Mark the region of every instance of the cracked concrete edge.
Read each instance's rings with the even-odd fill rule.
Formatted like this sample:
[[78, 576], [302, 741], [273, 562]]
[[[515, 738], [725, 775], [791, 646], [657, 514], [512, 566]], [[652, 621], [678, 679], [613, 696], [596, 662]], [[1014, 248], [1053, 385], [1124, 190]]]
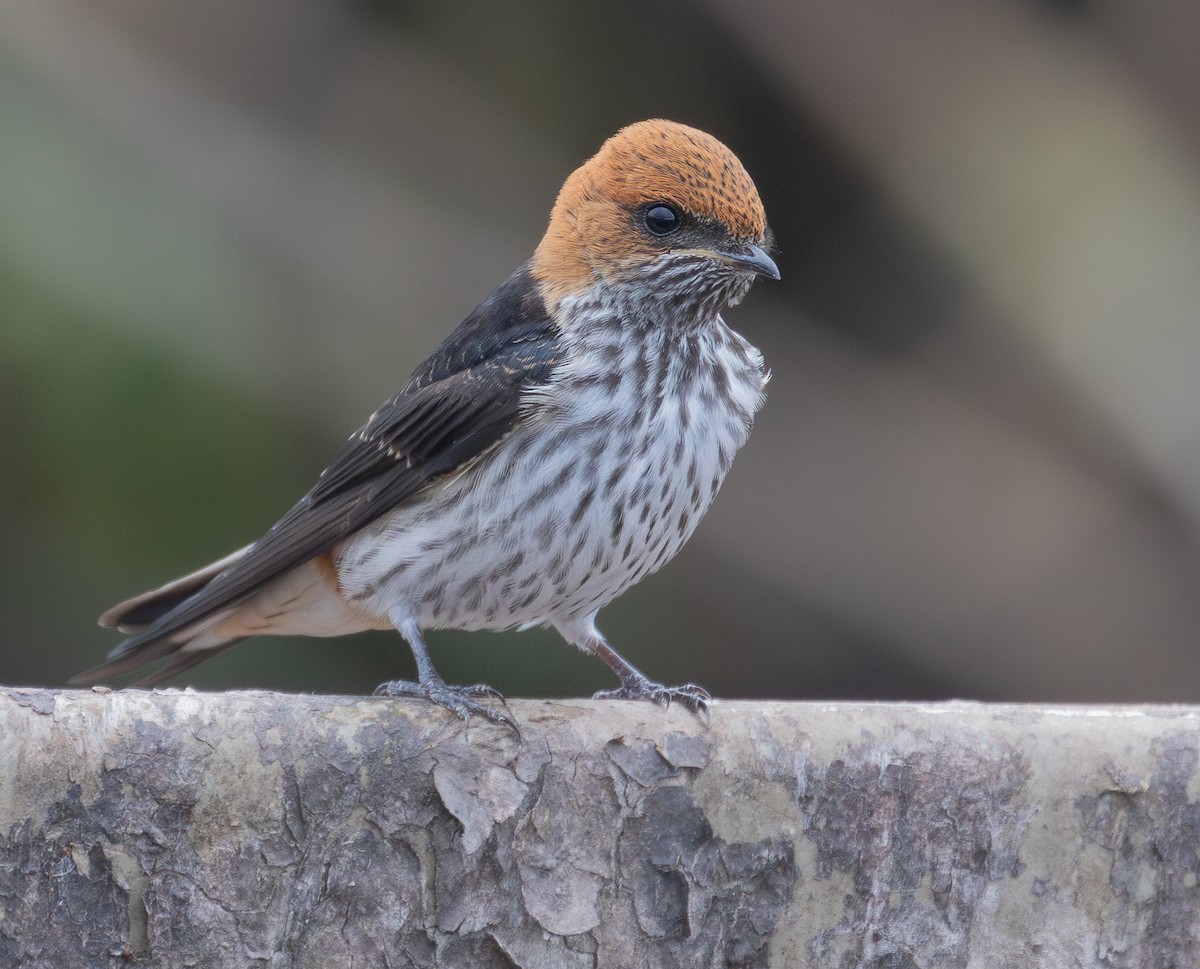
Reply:
[[103, 692], [0, 690], [0, 903], [0, 963], [46, 967], [136, 957], [141, 964], [300, 967], [363, 965], [510, 967], [609, 966], [1176, 966], [1200, 963], [1200, 708], [934, 704], [715, 702], [707, 725], [683, 711], [629, 703], [513, 701], [524, 739], [487, 723], [462, 723], [420, 702], [261, 693]]

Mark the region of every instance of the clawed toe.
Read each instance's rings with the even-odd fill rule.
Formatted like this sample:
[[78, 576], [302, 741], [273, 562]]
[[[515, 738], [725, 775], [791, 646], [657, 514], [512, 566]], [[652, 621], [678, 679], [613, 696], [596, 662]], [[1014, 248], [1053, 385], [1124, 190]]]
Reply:
[[474, 685], [458, 687], [454, 688], [475, 697], [485, 697], [497, 700], [504, 704], [505, 699], [502, 693], [493, 687], [486, 684], [474, 684]]
[[601, 691], [594, 694], [595, 699], [609, 699], [649, 700], [669, 707], [674, 702], [679, 703], [695, 714], [707, 713], [707, 705], [712, 698], [708, 691], [694, 683], [670, 687], [645, 679], [625, 683], [617, 689]]
[[654, 702], [663, 703], [669, 707], [672, 702], [677, 702], [684, 706], [693, 713], [699, 714], [707, 711], [707, 704], [713, 699], [708, 691], [696, 684], [685, 684], [680, 686], [670, 687], [659, 687], [653, 691], [651, 698]]
[[413, 681], [397, 680], [382, 683], [373, 690], [372, 697], [425, 697], [425, 693], [419, 684]]
[[508, 713], [481, 700], [488, 699], [504, 702], [503, 694], [493, 688], [484, 684], [465, 686], [448, 685], [440, 680], [424, 684], [411, 681], [399, 680], [382, 683], [372, 694], [379, 697], [418, 697], [426, 699], [450, 711], [464, 721], [469, 721], [473, 715], [478, 715], [492, 722], [506, 726], [520, 738], [520, 728]]

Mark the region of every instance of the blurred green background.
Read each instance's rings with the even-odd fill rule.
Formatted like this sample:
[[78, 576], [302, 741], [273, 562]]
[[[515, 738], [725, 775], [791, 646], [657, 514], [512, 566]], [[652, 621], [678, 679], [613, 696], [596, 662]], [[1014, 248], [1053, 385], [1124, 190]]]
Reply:
[[[560, 181], [622, 123], [660, 115], [708, 129], [735, 149], [756, 179], [777, 236], [782, 283], [760, 285], [728, 319], [761, 347], [774, 371], [767, 408], [709, 518], [677, 561], [600, 614], [615, 646], [657, 679], [700, 681], [722, 696], [1200, 701], [1200, 57], [1200, 7], [1191, 4], [914, 0], [901, 4], [748, 0], [502, 4], [309, 0], [12, 0], [0, 7], [0, 528], [1, 682], [54, 685], [98, 660], [117, 638], [93, 625], [103, 608], [251, 541], [307, 488], [341, 441], [537, 242]], [[189, 672], [179, 685], [360, 692], [413, 668], [397, 637], [375, 634], [336, 640], [255, 640]], [[448, 680], [490, 682], [511, 695], [575, 695], [611, 685], [607, 671], [543, 630], [510, 635], [433, 633], [433, 657]]]

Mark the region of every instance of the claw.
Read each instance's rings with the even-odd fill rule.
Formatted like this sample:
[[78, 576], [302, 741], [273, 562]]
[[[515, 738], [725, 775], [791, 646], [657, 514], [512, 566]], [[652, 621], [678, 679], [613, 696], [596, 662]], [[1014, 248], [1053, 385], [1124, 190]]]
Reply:
[[695, 684], [668, 687], [644, 678], [632, 679], [615, 689], [600, 691], [594, 694], [595, 699], [605, 699], [649, 700], [670, 707], [672, 702], [679, 702], [694, 714], [707, 716], [707, 704], [712, 698], [708, 691]]
[[504, 696], [493, 688], [484, 684], [453, 686], [439, 680], [426, 684], [404, 680], [389, 681], [379, 685], [372, 693], [377, 697], [416, 697], [426, 699], [448, 710], [464, 721], [469, 721], [472, 715], [478, 715], [490, 721], [508, 727], [520, 739], [522, 734], [515, 720], [506, 712], [480, 701], [484, 698], [498, 700], [504, 704]]
[[474, 685], [459, 687], [455, 688], [474, 696], [491, 698], [504, 703], [505, 699], [502, 693], [489, 685], [485, 684], [474, 684]]

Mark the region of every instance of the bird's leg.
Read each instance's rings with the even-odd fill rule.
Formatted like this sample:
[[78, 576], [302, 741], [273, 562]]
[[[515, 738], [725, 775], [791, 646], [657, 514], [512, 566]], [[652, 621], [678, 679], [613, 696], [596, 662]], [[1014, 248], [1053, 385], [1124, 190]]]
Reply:
[[465, 686], [447, 684], [436, 670], [429, 655], [422, 631], [416, 622], [398, 611], [394, 611], [388, 616], [412, 650], [417, 667], [419, 681], [397, 680], [383, 683], [376, 688], [373, 695], [389, 697], [417, 697], [424, 698], [451, 711], [463, 720], [469, 720], [472, 715], [477, 714], [497, 723], [507, 726], [519, 735], [520, 731], [515, 721], [505, 712], [485, 703], [481, 699], [505, 700], [496, 689], [484, 684]]
[[559, 625], [559, 631], [564, 637], [584, 651], [594, 654], [609, 666], [620, 680], [620, 688], [595, 692], [594, 699], [647, 699], [668, 705], [677, 701], [694, 713], [704, 712], [712, 696], [704, 688], [692, 683], [669, 687], [651, 680], [613, 649], [595, 627], [593, 621], [589, 620], [585, 623]]

